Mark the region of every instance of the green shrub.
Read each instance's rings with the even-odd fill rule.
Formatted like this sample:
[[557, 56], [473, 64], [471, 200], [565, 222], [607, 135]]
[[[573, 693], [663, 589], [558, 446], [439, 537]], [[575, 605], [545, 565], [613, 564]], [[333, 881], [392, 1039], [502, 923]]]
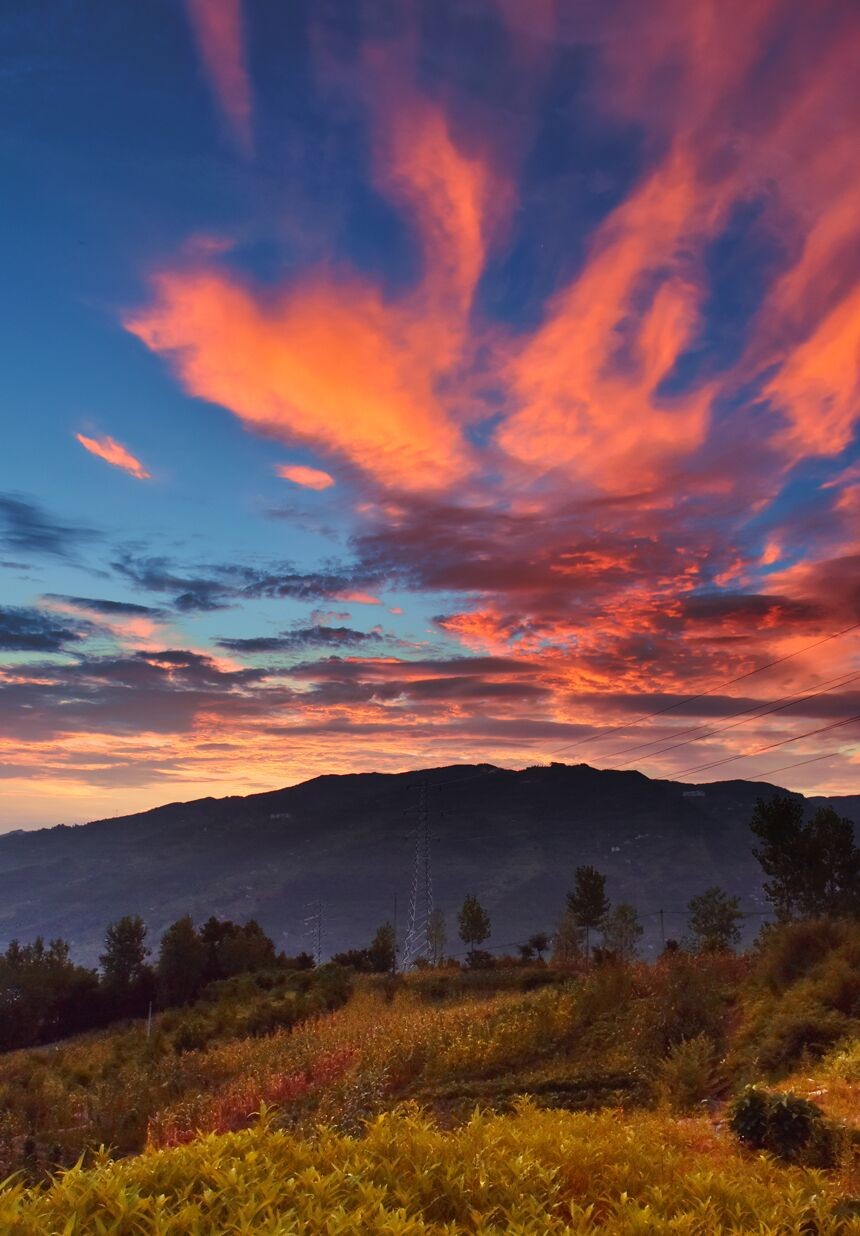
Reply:
[[173, 1036], [173, 1047], [176, 1054], [181, 1054], [202, 1049], [213, 1039], [213, 1032], [209, 1023], [201, 1017], [194, 1016], [183, 1019], [177, 1028]]
[[810, 1101], [789, 1093], [769, 1093], [755, 1087], [748, 1087], [734, 1102], [730, 1111], [730, 1127], [739, 1140], [753, 1149], [764, 1150], [784, 1162], [819, 1168], [836, 1167], [839, 1155], [839, 1133], [825, 1117], [822, 1109]]

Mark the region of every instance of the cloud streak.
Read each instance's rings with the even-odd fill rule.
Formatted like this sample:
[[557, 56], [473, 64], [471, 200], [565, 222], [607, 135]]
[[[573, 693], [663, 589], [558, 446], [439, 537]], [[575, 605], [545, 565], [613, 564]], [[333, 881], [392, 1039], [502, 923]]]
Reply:
[[252, 90], [246, 62], [243, 33], [242, 0], [185, 0], [188, 17], [199, 55], [207, 75], [215, 98], [226, 119], [233, 137], [244, 154], [250, 153], [253, 142], [252, 126], [253, 120]]
[[97, 438], [92, 438], [76, 432], [75, 436], [78, 441], [89, 453], [126, 472], [137, 480], [151, 480], [151, 474], [136, 457], [129, 452], [127, 448], [108, 435]]

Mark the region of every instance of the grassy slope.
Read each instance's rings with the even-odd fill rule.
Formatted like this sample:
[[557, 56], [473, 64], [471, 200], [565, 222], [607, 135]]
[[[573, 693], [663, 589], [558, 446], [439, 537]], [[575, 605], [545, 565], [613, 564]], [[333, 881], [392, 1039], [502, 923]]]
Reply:
[[[839, 1170], [821, 1175], [739, 1151], [721, 1120], [721, 1098], [745, 1081], [762, 1077], [761, 1059], [781, 1061], [769, 1078], [817, 1100], [833, 1118], [860, 1122], [860, 1005], [857, 988], [858, 930], [803, 928], [785, 946], [777, 942], [756, 961], [684, 958], [660, 967], [597, 970], [586, 980], [534, 990], [486, 990], [486, 983], [520, 982], [529, 975], [474, 975], [474, 991], [460, 978], [415, 977], [396, 991], [368, 982], [338, 1011], [263, 1038], [224, 1038], [179, 1056], [167, 1048], [154, 1076], [178, 1078], [149, 1109], [149, 1149], [134, 1160], [97, 1160], [42, 1187], [17, 1184], [0, 1194], [0, 1231], [13, 1233], [394, 1232], [580, 1232], [599, 1224], [605, 1232], [860, 1232], [860, 1217], [850, 1218], [851, 1198], [860, 1197], [860, 1166], [847, 1149]], [[120, 1052], [115, 1035], [69, 1046], [65, 1070], [40, 1065], [61, 1106], [74, 1088], [74, 1068], [86, 1065], [105, 1087]], [[677, 1063], [688, 1031], [714, 1048], [702, 1077]], [[260, 1106], [276, 1109], [263, 1125], [251, 1128]], [[11, 1081], [12, 1057], [0, 1063], [0, 1080]], [[145, 1075], [121, 1092], [130, 1104]], [[828, 1051], [817, 1039], [822, 1028], [835, 1038]], [[559, 1111], [556, 1107], [602, 1107], [605, 1111]], [[524, 1090], [533, 1096], [526, 1108], [513, 1095]]]
[[359, 1139], [324, 1128], [304, 1139], [267, 1128], [199, 1139], [190, 1145], [68, 1173], [39, 1193], [14, 1186], [0, 1196], [0, 1229], [21, 1236], [101, 1232], [118, 1234], [287, 1233], [547, 1233], [604, 1231], [611, 1236], [632, 1233], [759, 1233], [763, 1236], [808, 1231], [827, 1236], [860, 1232], [860, 1218], [844, 1220], [843, 1181], [739, 1153], [702, 1118], [680, 1121], [652, 1115], [576, 1114], [523, 1108], [512, 1116], [476, 1115], [455, 1130], [443, 1131], [417, 1112], [403, 1109], [377, 1118]]

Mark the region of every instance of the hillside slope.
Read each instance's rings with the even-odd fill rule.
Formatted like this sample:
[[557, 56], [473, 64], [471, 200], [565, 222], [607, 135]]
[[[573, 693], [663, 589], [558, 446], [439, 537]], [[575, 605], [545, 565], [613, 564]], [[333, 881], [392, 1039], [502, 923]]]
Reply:
[[[141, 913], [155, 937], [180, 914], [257, 917], [279, 946], [294, 952], [308, 945], [305, 923], [311, 902], [324, 902], [324, 953], [363, 942], [379, 922], [392, 915], [395, 894], [405, 919], [421, 781], [426, 781], [437, 901], [447, 912], [451, 950], [455, 949], [455, 911], [468, 891], [483, 899], [493, 918], [492, 946], [503, 945], [556, 923], [576, 865], [591, 862], [607, 873], [611, 899], [632, 901], [643, 915], [652, 948], [659, 939], [659, 909], [664, 908], [667, 936], [683, 931], [682, 910], [691, 896], [715, 882], [740, 895], [746, 910], [763, 910], [758, 867], [751, 855], [748, 822], [756, 798], [774, 793], [776, 787], [739, 780], [699, 786], [647, 779], [643, 774], [559, 765], [514, 771], [484, 766], [461, 766], [390, 775], [373, 773], [323, 777], [270, 793], [172, 804], [131, 816], [0, 837], [0, 940], [62, 935], [71, 941], [76, 958], [94, 964], [107, 922], [125, 913]], [[860, 797], [829, 800], [841, 814], [860, 819]]]

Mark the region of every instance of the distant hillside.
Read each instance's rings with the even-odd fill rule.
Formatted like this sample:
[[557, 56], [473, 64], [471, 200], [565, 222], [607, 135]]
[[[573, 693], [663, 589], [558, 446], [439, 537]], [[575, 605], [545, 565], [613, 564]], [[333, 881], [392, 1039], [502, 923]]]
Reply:
[[[392, 914], [396, 894], [401, 928], [406, 916], [420, 783], [425, 778], [432, 824], [434, 876], [437, 900], [448, 916], [449, 950], [458, 951], [455, 914], [465, 894], [473, 891], [487, 906], [493, 919], [492, 945], [513, 944], [531, 932], [555, 926], [576, 865], [592, 862], [607, 874], [610, 898], [634, 902], [643, 916], [652, 948], [659, 938], [659, 908], [665, 910], [666, 935], [683, 933], [682, 910], [691, 896], [716, 883], [741, 896], [745, 910], [765, 910], [758, 867], [752, 857], [748, 821], [756, 799], [777, 793], [777, 787], [738, 780], [698, 786], [649, 779], [641, 774], [558, 764], [515, 771], [483, 766], [460, 766], [389, 775], [373, 773], [323, 777], [270, 793], [170, 804], [147, 812], [81, 825], [0, 836], [0, 943], [61, 935], [71, 941], [76, 959], [94, 965], [106, 924], [123, 913], [141, 913], [156, 939], [167, 924], [182, 914], [257, 917], [279, 945], [291, 953], [309, 945], [304, 924], [311, 902], [324, 902], [324, 953], [363, 943], [379, 923]], [[860, 820], [860, 796], [809, 800], [810, 807], [828, 801], [843, 815]]]

